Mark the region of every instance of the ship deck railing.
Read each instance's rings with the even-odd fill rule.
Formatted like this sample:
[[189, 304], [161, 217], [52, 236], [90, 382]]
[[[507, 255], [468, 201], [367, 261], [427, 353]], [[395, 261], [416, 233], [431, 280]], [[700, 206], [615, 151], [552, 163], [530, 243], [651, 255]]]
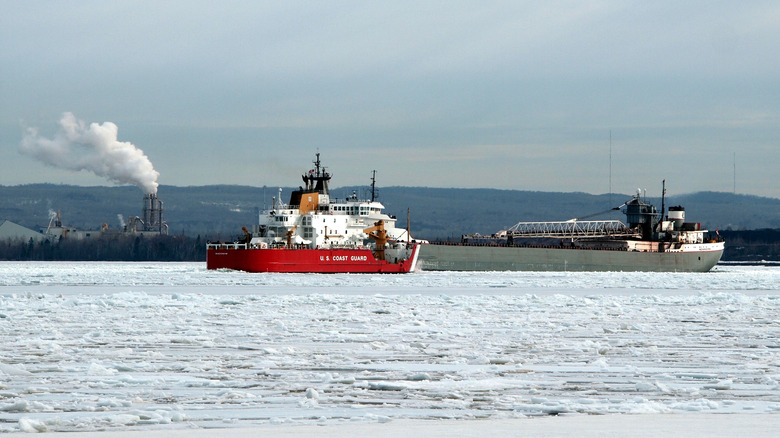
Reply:
[[248, 249], [248, 244], [244, 243], [231, 242], [229, 243], [207, 243], [207, 249]]
[[514, 238], [535, 237], [574, 238], [577, 237], [626, 237], [635, 235], [637, 233], [619, 220], [587, 221], [570, 220], [570, 221], [526, 222], [519, 222], [507, 230], [507, 235]]
[[599, 247], [589, 246], [555, 245], [533, 244], [520, 244], [516, 242], [513, 244], [509, 244], [505, 242], [500, 243], [496, 242], [484, 243], [455, 242], [447, 241], [431, 241], [429, 244], [447, 246], [472, 247], [491, 247], [514, 248], [556, 249], [578, 250], [587, 251], [611, 251], [634, 252], [650, 252], [648, 251], [638, 251], [630, 249], [626, 247], [615, 247], [607, 246]]

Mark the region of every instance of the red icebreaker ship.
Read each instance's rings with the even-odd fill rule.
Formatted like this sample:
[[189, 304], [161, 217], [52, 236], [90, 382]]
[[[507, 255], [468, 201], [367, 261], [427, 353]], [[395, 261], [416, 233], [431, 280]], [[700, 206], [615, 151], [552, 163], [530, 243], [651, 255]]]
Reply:
[[372, 200], [359, 200], [355, 194], [343, 201], [330, 200], [328, 185], [331, 175], [321, 166], [318, 152], [313, 168], [301, 176], [306, 186], [292, 192], [289, 204], [283, 204], [280, 198], [274, 198], [272, 208], [261, 213], [251, 232], [245, 226], [243, 240], [229, 243], [207, 243], [207, 269], [229, 269], [255, 272], [321, 273], [406, 273], [415, 269], [419, 245], [410, 238], [408, 229], [395, 228], [396, 219], [382, 212], [385, 206], [374, 200], [374, 180], [372, 179]]

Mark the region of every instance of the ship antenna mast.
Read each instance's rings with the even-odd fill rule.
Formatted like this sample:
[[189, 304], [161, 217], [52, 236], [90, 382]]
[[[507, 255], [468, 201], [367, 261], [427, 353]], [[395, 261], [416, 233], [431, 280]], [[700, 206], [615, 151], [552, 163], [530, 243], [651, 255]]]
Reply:
[[371, 202], [374, 202], [376, 193], [375, 190], [376, 174], [376, 170], [372, 170], [371, 187]]
[[407, 234], [407, 245], [410, 241], [410, 210], [411, 209], [407, 208], [407, 230], [406, 228]]
[[666, 193], [665, 182], [665, 178], [662, 182], [662, 195], [661, 214], [661, 221], [665, 220], [664, 219], [665, 207], [665, 197]]
[[665, 183], [665, 178], [662, 182], [662, 201], [660, 215], [660, 219], [656, 225], [656, 230], [659, 225], [661, 225], [664, 220], [665, 204], [665, 196], [666, 192]]

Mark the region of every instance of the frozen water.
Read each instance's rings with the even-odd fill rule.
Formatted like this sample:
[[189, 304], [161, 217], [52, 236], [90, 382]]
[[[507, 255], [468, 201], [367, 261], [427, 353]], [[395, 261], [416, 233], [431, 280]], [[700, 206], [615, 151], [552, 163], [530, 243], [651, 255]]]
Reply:
[[0, 431], [82, 431], [206, 427], [239, 428], [265, 424], [328, 424], [429, 419], [499, 419], [566, 414], [684, 413], [780, 413], [780, 268], [721, 266], [707, 274], [607, 273], [417, 273], [406, 275], [334, 275], [258, 274], [206, 270], [204, 263], [0, 263], [0, 272]]

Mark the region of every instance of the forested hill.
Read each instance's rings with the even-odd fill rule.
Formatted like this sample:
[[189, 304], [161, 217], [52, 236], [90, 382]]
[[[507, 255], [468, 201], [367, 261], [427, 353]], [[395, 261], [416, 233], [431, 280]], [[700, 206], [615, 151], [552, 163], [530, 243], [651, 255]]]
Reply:
[[[602, 194], [537, 192], [483, 189], [449, 189], [390, 187], [380, 191], [380, 199], [392, 213], [405, 218], [407, 208], [411, 210], [412, 229], [422, 236], [445, 237], [458, 237], [464, 233], [478, 232], [482, 234], [490, 234], [523, 221], [558, 221], [576, 218], [587, 220], [617, 219], [625, 222], [625, 215], [619, 210], [609, 210], [633, 198], [628, 194]], [[686, 208], [686, 221], [697, 222], [710, 229], [751, 229], [780, 228], [780, 199], [776, 199], [726, 193], [705, 192], [676, 196], [666, 196], [665, 207], [681, 205]], [[646, 197], [646, 201], [661, 209], [661, 198]]]
[[[457, 237], [462, 234], [475, 232], [490, 234], [521, 221], [549, 221], [575, 218], [587, 219], [592, 215], [620, 205], [632, 197], [628, 194], [603, 194], [536, 192], [488, 189], [388, 187], [379, 189], [378, 194], [388, 213], [395, 215], [404, 224], [409, 210], [413, 235], [427, 239]], [[88, 187], [47, 184], [0, 186], [0, 220], [5, 219], [36, 230], [47, 228], [52, 212], [61, 211], [63, 224], [81, 229], [98, 229], [104, 222], [112, 228], [120, 228], [121, 219], [142, 215], [143, 194], [137, 187]], [[270, 206], [274, 197], [278, 197], [278, 188], [219, 185], [190, 187], [161, 186], [157, 196], [164, 202], [165, 216], [171, 233], [208, 238], [229, 238], [240, 233], [240, 227], [256, 223], [258, 210]], [[698, 222], [711, 229], [738, 230], [780, 228], [780, 199], [714, 192], [667, 196], [666, 207], [680, 205], [686, 208], [687, 221]], [[331, 189], [331, 197], [343, 199], [355, 192], [361, 197], [369, 196], [367, 187], [342, 187]], [[618, 210], [609, 214], [591, 217], [593, 219], [626, 219]], [[289, 201], [290, 188], [283, 188], [282, 201]], [[647, 201], [653, 203], [660, 209], [661, 198], [648, 197]]]

